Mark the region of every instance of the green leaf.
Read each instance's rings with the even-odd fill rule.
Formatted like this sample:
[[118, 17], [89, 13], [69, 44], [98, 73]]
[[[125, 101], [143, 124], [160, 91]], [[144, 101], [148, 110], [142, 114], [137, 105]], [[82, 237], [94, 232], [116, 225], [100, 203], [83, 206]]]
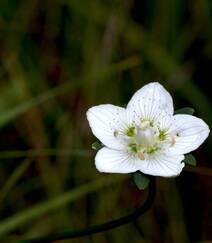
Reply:
[[196, 158], [191, 154], [187, 154], [186, 156], [185, 154], [185, 159], [184, 160], [185, 164], [189, 165], [196, 166], [197, 164]]
[[175, 111], [174, 114], [186, 114], [191, 115], [196, 111], [194, 109], [189, 107], [184, 107], [186, 108], [182, 108]]
[[97, 141], [92, 144], [92, 149], [96, 150], [97, 152], [99, 150], [104, 146], [101, 142]]
[[149, 184], [150, 180], [148, 177], [140, 172], [136, 172], [133, 174], [133, 178], [136, 185], [140, 190], [143, 190], [147, 188]]

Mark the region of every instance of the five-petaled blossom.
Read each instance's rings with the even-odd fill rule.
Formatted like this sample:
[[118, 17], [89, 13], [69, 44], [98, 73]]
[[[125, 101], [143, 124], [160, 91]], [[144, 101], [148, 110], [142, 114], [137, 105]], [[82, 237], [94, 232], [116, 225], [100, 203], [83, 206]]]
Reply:
[[209, 129], [206, 123], [202, 120], [192, 115], [180, 114], [174, 115], [173, 103], [171, 95], [165, 90], [163, 86], [156, 82], [153, 82], [146, 85], [135, 93], [129, 102], [126, 108], [119, 107], [109, 104], [105, 104], [92, 107], [87, 112], [87, 118], [93, 133], [105, 146], [98, 151], [94, 161], [97, 169], [102, 172], [117, 173], [128, 173], [140, 171], [146, 174], [157, 176], [170, 177], [179, 175], [184, 166], [184, 154], [188, 153], [198, 148], [207, 137], [209, 133]]

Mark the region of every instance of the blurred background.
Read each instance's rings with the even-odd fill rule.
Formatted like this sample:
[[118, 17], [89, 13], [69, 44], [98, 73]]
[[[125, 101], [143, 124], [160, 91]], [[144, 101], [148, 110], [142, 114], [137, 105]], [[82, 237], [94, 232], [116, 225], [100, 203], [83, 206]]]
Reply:
[[[105, 1], [95, 0], [90, 1], [64, 0], [0, 0], [0, 169], [0, 242], [15, 242], [25, 238], [44, 235], [70, 229], [81, 228], [125, 215], [145, 200], [146, 192], [139, 191], [134, 185], [129, 175], [104, 175], [96, 171], [94, 164], [95, 151], [90, 148], [95, 139], [88, 125], [85, 115], [86, 110], [91, 106], [104, 103], [111, 103], [117, 105], [125, 105], [136, 90], [151, 81], [159, 81], [169, 90], [173, 97], [176, 109], [188, 106], [195, 108], [195, 115], [202, 117], [211, 127], [212, 122], [211, 97], [212, 37], [212, 2], [208, 0], [109, 0]], [[186, 167], [183, 173], [176, 179], [167, 179], [157, 178], [157, 195], [153, 208], [135, 222], [117, 229], [91, 236], [62, 242], [118, 243], [131, 242], [163, 243], [212, 242], [212, 214], [211, 203], [212, 181], [211, 154], [212, 138], [208, 137], [207, 142], [194, 153], [197, 160], [198, 167]]]

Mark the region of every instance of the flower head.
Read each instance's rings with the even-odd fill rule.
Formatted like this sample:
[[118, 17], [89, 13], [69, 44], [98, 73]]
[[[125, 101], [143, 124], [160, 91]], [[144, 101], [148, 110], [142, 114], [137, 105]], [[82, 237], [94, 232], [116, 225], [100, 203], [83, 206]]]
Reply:
[[170, 177], [179, 175], [184, 166], [183, 160], [185, 154], [197, 149], [204, 141], [207, 137], [209, 133], [209, 129], [206, 123], [202, 120], [194, 116], [182, 114], [174, 115], [173, 103], [171, 95], [165, 90], [163, 86], [156, 82], [145, 85], [135, 93], [129, 102], [126, 108], [119, 107], [109, 104], [94, 106], [87, 111], [87, 118], [93, 133], [105, 146], [97, 152], [95, 159], [95, 164], [97, 169], [102, 172], [117, 173], [129, 173], [137, 171], [156, 176]]

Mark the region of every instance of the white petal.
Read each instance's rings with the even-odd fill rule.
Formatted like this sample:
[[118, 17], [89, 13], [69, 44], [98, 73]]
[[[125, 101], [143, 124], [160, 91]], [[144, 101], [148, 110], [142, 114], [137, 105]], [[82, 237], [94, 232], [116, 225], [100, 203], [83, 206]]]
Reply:
[[115, 149], [121, 149], [123, 148], [123, 144], [121, 144], [121, 140], [116, 137], [114, 133], [114, 132], [118, 130], [122, 130], [125, 125], [124, 123], [125, 109], [120, 107], [108, 104], [104, 104], [106, 105], [101, 105], [95, 106], [91, 108], [86, 112], [88, 121], [93, 133], [102, 143], [108, 147]]
[[131, 110], [136, 120], [138, 118], [149, 119], [158, 118], [158, 116], [172, 116], [173, 114], [173, 101], [171, 95], [165, 90], [163, 86], [156, 82], [153, 82], [148, 84], [144, 86], [134, 94], [127, 106], [127, 109]]
[[174, 134], [176, 135], [175, 140], [176, 140], [174, 145], [170, 149], [171, 152], [178, 154], [185, 154], [190, 152], [198, 148], [204, 141], [208, 136], [210, 131], [206, 123], [201, 119], [194, 116], [188, 115], [180, 114], [174, 116], [173, 123], [169, 131], [170, 134]]
[[184, 156], [182, 155], [159, 154], [158, 154], [155, 154], [155, 156], [146, 160], [140, 162], [140, 165], [139, 170], [144, 173], [147, 174], [155, 176], [170, 177], [176, 176], [179, 175], [183, 168], [185, 164], [180, 162], [184, 159]]
[[100, 149], [97, 154], [95, 158], [95, 163], [96, 167], [100, 172], [117, 173], [129, 173], [134, 172], [138, 170], [138, 165], [140, 161], [133, 159], [133, 157], [128, 153], [124, 151], [113, 150], [105, 147], [101, 149]]

